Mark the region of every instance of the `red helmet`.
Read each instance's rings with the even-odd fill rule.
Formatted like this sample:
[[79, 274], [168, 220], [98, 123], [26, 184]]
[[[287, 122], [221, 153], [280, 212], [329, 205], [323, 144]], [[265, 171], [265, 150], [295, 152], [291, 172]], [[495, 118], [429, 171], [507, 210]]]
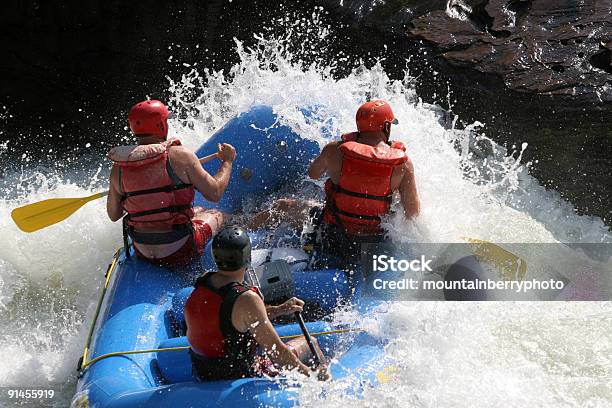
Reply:
[[129, 125], [131, 130], [136, 136], [143, 135], [151, 135], [166, 138], [168, 133], [168, 127], [167, 120], [169, 116], [168, 108], [161, 102], [157, 100], [146, 100], [135, 105], [131, 108], [128, 117]]
[[356, 119], [357, 127], [359, 132], [378, 131], [383, 130], [385, 123], [397, 124], [398, 120], [396, 119], [388, 102], [381, 100], [371, 100], [360, 106], [356, 114]]

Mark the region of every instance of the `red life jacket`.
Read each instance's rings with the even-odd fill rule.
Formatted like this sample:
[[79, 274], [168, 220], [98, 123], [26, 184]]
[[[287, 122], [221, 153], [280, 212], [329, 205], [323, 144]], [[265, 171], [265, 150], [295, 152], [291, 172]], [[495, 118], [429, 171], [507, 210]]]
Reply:
[[217, 380], [238, 378], [255, 375], [252, 369], [255, 357], [257, 343], [250, 332], [241, 333], [235, 329], [231, 321], [232, 310], [237, 299], [240, 295], [250, 290], [254, 291], [261, 297], [259, 290], [245, 283], [233, 282], [218, 289], [214, 288], [210, 282], [211, 274], [207, 274], [196, 281], [194, 290], [186, 302], [184, 312], [187, 329], [187, 336], [191, 349], [191, 356], [195, 372], [201, 380]]
[[405, 145], [400, 142], [389, 143], [390, 148], [380, 148], [357, 142], [358, 132], [342, 135], [342, 143], [339, 148], [342, 154], [342, 165], [340, 177], [338, 184], [334, 184], [329, 178], [325, 184], [326, 202], [324, 217], [325, 222], [342, 227], [347, 234], [355, 236], [380, 236], [383, 232], [380, 226], [380, 216], [388, 214], [392, 200], [391, 179], [394, 168], [406, 162], [408, 158], [405, 152]]
[[[144, 244], [165, 244], [175, 242], [192, 233], [191, 223], [194, 213], [192, 207], [195, 196], [195, 190], [191, 184], [183, 183], [176, 175], [168, 159], [169, 149], [173, 146], [180, 145], [180, 140], [172, 139], [158, 144], [123, 146], [113, 148], [108, 154], [108, 158], [112, 160], [118, 169], [119, 188], [122, 195], [122, 205], [127, 214], [124, 218], [128, 235], [136, 242]], [[172, 232], [151, 232], [151, 230], [168, 230], [170, 227]]]

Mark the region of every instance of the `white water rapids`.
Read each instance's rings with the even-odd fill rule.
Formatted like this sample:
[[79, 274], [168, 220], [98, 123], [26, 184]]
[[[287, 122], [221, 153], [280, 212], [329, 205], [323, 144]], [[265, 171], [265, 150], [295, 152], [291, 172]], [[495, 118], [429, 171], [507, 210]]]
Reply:
[[[303, 38], [303, 53], [323, 52], [328, 29], [319, 23], [315, 14], [312, 21], [284, 21], [288, 29], [286, 39], [258, 39], [255, 49], [236, 48], [241, 60], [228, 72], [195, 72], [170, 82], [172, 108], [181, 112], [183, 120], [173, 122], [171, 132], [191, 148], [197, 148], [229, 119], [256, 104], [271, 105], [285, 123], [302, 135], [322, 142], [319, 124], [307, 124], [297, 107], [317, 106], [330, 117], [335, 132], [354, 130], [354, 110], [369, 96], [388, 99], [400, 121], [392, 136], [405, 142], [415, 168], [422, 209], [421, 216], [407, 227], [399, 217], [389, 220], [395, 238], [453, 242], [463, 235], [499, 242], [612, 242], [612, 233], [597, 217], [577, 216], [571, 204], [562, 200], [556, 192], [546, 190], [529, 173], [528, 165], [520, 162], [520, 148], [512, 154], [489, 140], [474, 125], [463, 131], [444, 125], [439, 108], [422, 103], [411, 84], [416, 80], [407, 73], [403, 81], [391, 81], [380, 65], [356, 69], [350, 76], [336, 81], [331, 74], [333, 66], [305, 65], [287, 51], [286, 43]], [[307, 383], [300, 395], [300, 402], [308, 406], [320, 405], [323, 391], [326, 406], [488, 407], [493, 406], [612, 407], [612, 304], [608, 302], [569, 302], [437, 303], [400, 302], [389, 305], [387, 312], [362, 322], [366, 330], [389, 339], [387, 354], [398, 360], [393, 380], [366, 391], [363, 400], [342, 392], [348, 383]], [[107, 219], [104, 200], [91, 202], [66, 221], [30, 235], [19, 231], [10, 218], [10, 211], [17, 206], [49, 198], [85, 196], [102, 189], [110, 164], [101, 158], [90, 165], [95, 181], [84, 183], [80, 174], [50, 174], [24, 160], [24, 170], [5, 176], [6, 190], [0, 203], [0, 328], [0, 386], [51, 387], [61, 391], [54, 404], [64, 407], [74, 391], [76, 363], [81, 354], [106, 267], [121, 242], [121, 228]], [[469, 146], [486, 146], [486, 156], [470, 154]], [[308, 42], [314, 37], [321, 41], [310, 47]], [[356, 317], [343, 315], [340, 320]]]

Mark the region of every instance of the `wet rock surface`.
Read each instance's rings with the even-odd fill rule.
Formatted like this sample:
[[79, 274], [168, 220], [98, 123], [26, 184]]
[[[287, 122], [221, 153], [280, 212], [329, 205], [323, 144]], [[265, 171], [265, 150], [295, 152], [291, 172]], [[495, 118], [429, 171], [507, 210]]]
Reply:
[[573, 103], [583, 104], [603, 104], [612, 102], [612, 67], [610, 58], [612, 35], [612, 0], [449, 0], [446, 10], [432, 11], [411, 21], [408, 31], [411, 35], [427, 40], [440, 49], [442, 57], [454, 65], [470, 67], [478, 71], [500, 75], [508, 88], [513, 90], [570, 97]]
[[335, 12], [346, 16], [357, 26], [406, 36], [410, 39], [422, 39], [434, 47], [434, 53], [456, 67], [466, 67], [477, 72], [499, 75], [508, 89], [523, 92], [565, 97], [568, 107], [602, 105], [612, 102], [612, 0], [431, 0], [395, 0], [384, 2], [373, 0], [316, 0]]

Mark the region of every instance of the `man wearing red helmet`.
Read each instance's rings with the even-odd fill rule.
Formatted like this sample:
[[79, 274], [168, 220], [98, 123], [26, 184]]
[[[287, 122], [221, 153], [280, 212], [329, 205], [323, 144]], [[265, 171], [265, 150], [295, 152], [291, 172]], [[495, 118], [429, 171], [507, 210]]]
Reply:
[[404, 143], [390, 141], [391, 125], [398, 123], [389, 104], [383, 100], [372, 100], [362, 105], [357, 111], [356, 118], [358, 132], [342, 135], [342, 140], [327, 144], [311, 165], [308, 173], [311, 178], [318, 179], [327, 173], [329, 177], [325, 185], [326, 201], [323, 213], [322, 233], [324, 252], [339, 253], [343, 257], [357, 252], [359, 243], [366, 242], [380, 242], [384, 234], [381, 224], [381, 217], [389, 213], [394, 192], [399, 192], [399, 196], [406, 218], [411, 219], [419, 214], [419, 201], [417, 192], [413, 166], [405, 151]]
[[384, 238], [384, 231], [381, 226], [381, 217], [389, 213], [393, 195], [397, 191], [407, 220], [418, 216], [420, 207], [413, 166], [405, 151], [404, 143], [389, 141], [391, 125], [398, 123], [388, 103], [383, 100], [372, 100], [362, 105], [356, 113], [357, 132], [342, 135], [342, 140], [327, 144], [311, 165], [308, 173], [311, 178], [318, 179], [327, 173], [329, 177], [325, 185], [326, 201], [323, 210], [312, 203], [293, 199], [278, 199], [271, 208], [252, 217], [248, 228], [255, 229], [267, 224], [289, 223], [296, 227], [302, 226], [304, 217], [310, 212], [315, 231], [306, 234], [305, 249], [321, 248], [324, 254], [334, 255], [346, 265], [353, 265], [358, 260], [360, 243], [381, 242]]
[[133, 241], [136, 255], [162, 266], [179, 266], [188, 264], [202, 255], [204, 246], [223, 224], [223, 214], [215, 210], [205, 210], [200, 207], [193, 207], [196, 188], [207, 200], [215, 202], [220, 200], [228, 184], [233, 162], [236, 157], [236, 150], [229, 144], [219, 145], [216, 156], [223, 162], [216, 176], [212, 176], [204, 170], [199, 159], [176, 139], [167, 140], [169, 111], [161, 101], [147, 100], [132, 106], [128, 116], [130, 128], [138, 140], [138, 145], [114, 147], [107, 155], [114, 163], [111, 173], [109, 193], [107, 201], [107, 212], [110, 219], [116, 221], [123, 217], [125, 243], [128, 237]]

